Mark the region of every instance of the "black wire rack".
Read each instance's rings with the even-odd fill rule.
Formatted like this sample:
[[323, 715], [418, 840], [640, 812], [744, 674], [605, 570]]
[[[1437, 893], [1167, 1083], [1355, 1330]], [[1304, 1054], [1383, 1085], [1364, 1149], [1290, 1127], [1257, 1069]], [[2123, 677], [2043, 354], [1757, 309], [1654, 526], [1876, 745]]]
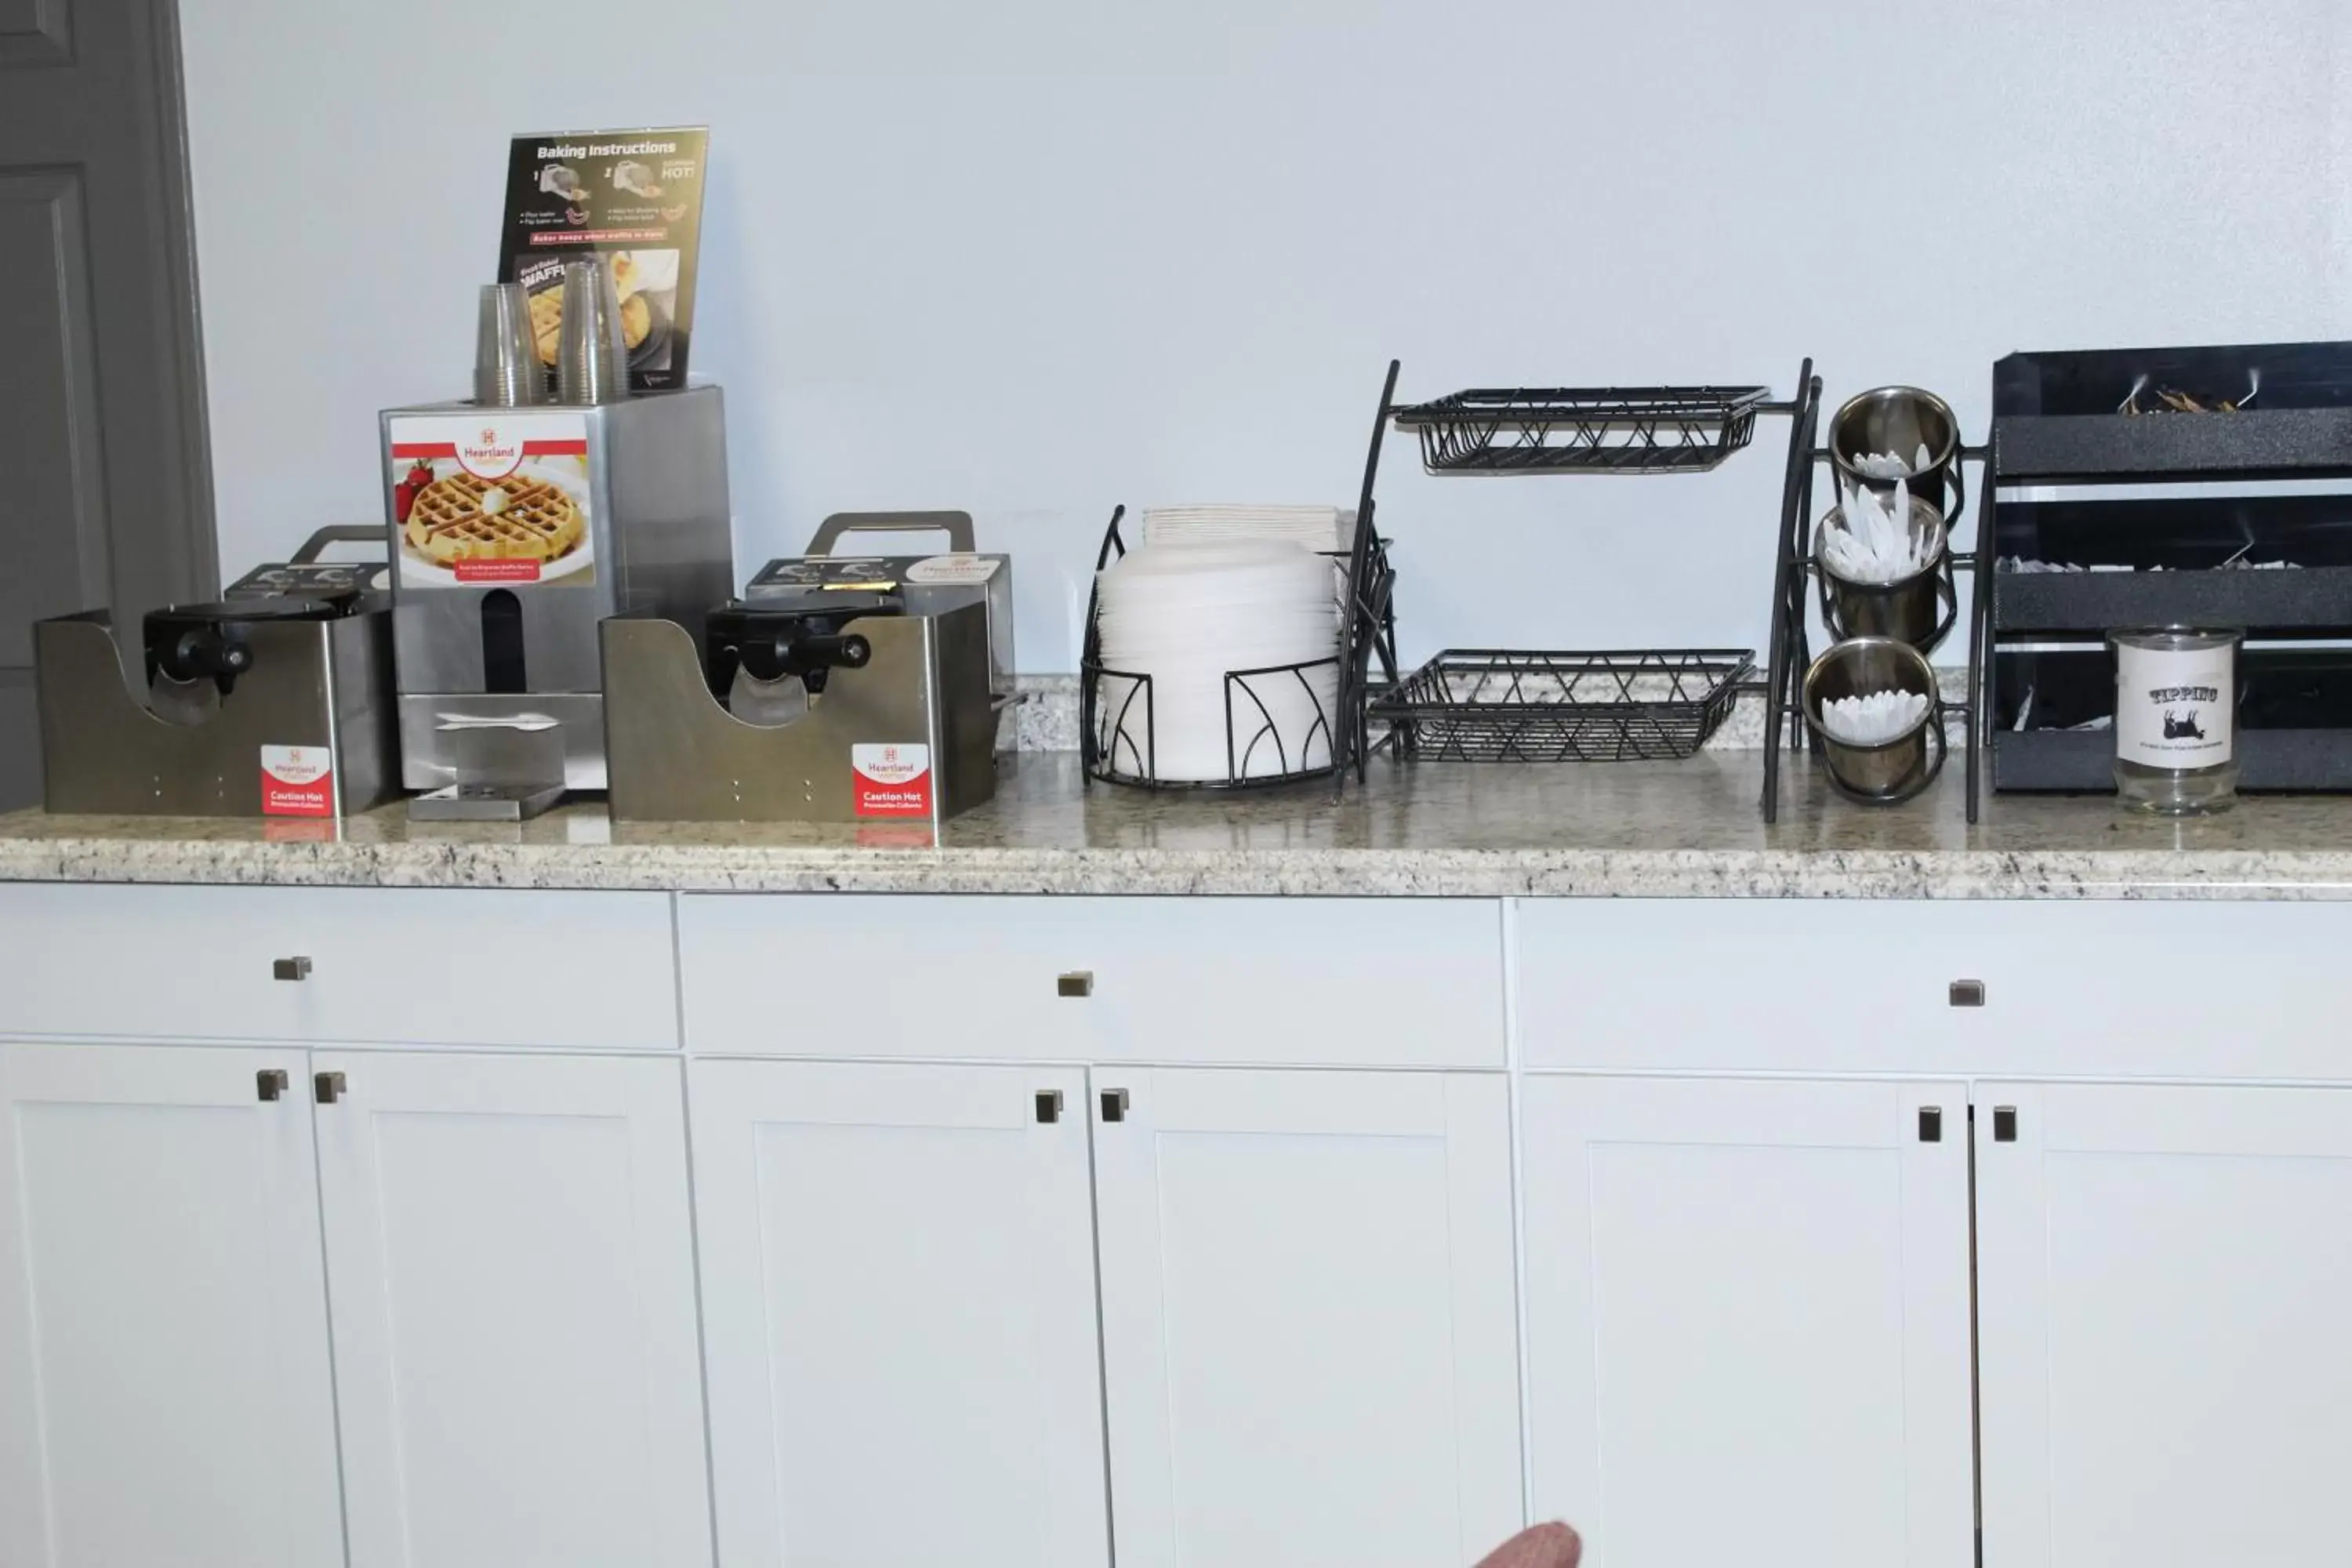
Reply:
[[1371, 718], [1389, 723], [1397, 754], [1403, 757], [1478, 762], [1678, 760], [1692, 756], [1725, 720], [1754, 664], [1748, 650], [1708, 649], [1588, 652], [1459, 649], [1444, 651], [1371, 704]]
[[[1328, 711], [1310, 674], [1340, 667], [1336, 655], [1322, 659], [1224, 673], [1222, 680], [1225, 770], [1223, 778], [1178, 780], [1162, 776], [1151, 675], [1095, 666], [1084, 679], [1097, 698], [1085, 715], [1088, 775], [1107, 782], [1156, 788], [1267, 786], [1327, 776], [1334, 773], [1339, 753], [1336, 702]], [[1293, 691], [1305, 699], [1303, 720], [1286, 726], [1276, 718], [1275, 706], [1287, 706]]]
[[1770, 405], [1766, 387], [1636, 387], [1633, 388], [1473, 389], [1392, 411], [1395, 423], [1418, 434], [1423, 465], [1431, 473], [1627, 473], [1699, 472], [1713, 468], [1752, 440], [1758, 415]]
[[[1780, 753], [1805, 751], [1809, 735], [1802, 706], [1802, 683], [1811, 661], [1807, 609], [1809, 590], [1823, 571], [1809, 542], [1816, 469], [1833, 461], [1828, 447], [1818, 446], [1822, 384], [1808, 359], [1800, 373], [1798, 396], [1791, 404], [1769, 405], [1766, 412], [1790, 414], [1791, 422], [1776, 563], [1771, 635], [1764, 691], [1767, 704], [1761, 812], [1766, 823], [1778, 821]], [[1829, 773], [1829, 782], [1839, 794], [1867, 805], [1895, 805], [1914, 798], [1936, 780], [1948, 752], [1951, 726], [1960, 726], [1965, 770], [1965, 815], [1969, 825], [1979, 820], [1981, 781], [1978, 759], [1986, 714], [1984, 697], [1985, 651], [1990, 644], [1990, 594], [1978, 592], [1968, 613], [1969, 660], [1965, 698], [1937, 700], [1933, 720], [1935, 761], [1921, 777], [1894, 796], [1856, 795]], [[1979, 479], [1977, 541], [1966, 551], [1954, 537], [1961, 506], [1949, 507], [1946, 548], [1938, 563], [1938, 595], [1948, 606], [1958, 605], [1956, 572], [1968, 570], [1980, 585], [1991, 572], [1993, 486], [1989, 468]], [[1965, 463], [1987, 464], [1988, 447], [1960, 444], [1957, 448], [1948, 499], [1956, 503], [1966, 492], [1958, 479]], [[1958, 615], [1948, 612], [1928, 643], [1930, 648], [1954, 628]]]
[[[1603, 655], [1457, 649], [1377, 693], [1367, 689], [1366, 723], [1380, 719], [1397, 754], [1485, 760], [1681, 757], [1705, 742], [1743, 691], [1760, 692], [1767, 703], [1760, 815], [1777, 821], [1782, 751], [1804, 751], [1807, 734], [1799, 699], [1811, 656], [1806, 621], [1809, 581], [1819, 569], [1807, 541], [1816, 466], [1832, 461], [1820, 436], [1822, 384], [1809, 357], [1801, 364], [1794, 398], [1779, 402], [1762, 386], [1705, 386], [1585, 389], [1473, 389], [1419, 405], [1393, 402], [1400, 364], [1391, 362], [1366, 472], [1363, 505], [1368, 516], [1385, 424], [1416, 431], [1425, 468], [1436, 474], [1703, 472], [1751, 444], [1759, 416], [1790, 417], [1767, 673], [1759, 682], [1737, 650], [1638, 650]], [[1968, 821], [1979, 820], [1989, 595], [1976, 594], [1969, 612], [1968, 696], [1937, 705], [1935, 775], [1948, 747], [1945, 726], [1959, 723], [1966, 742]], [[1978, 537], [1970, 555], [1948, 538], [1937, 593], [1947, 610], [1933, 641], [1956, 628], [1957, 570], [1990, 573], [1990, 492], [1980, 486]], [[1594, 674], [1612, 683], [1625, 674], [1612, 700], [1586, 702], [1561, 693], [1583, 690]], [[1952, 473], [1952, 522], [1958, 521], [1958, 463], [1986, 461], [1986, 448], [1960, 446]], [[1561, 659], [1601, 660], [1567, 688], [1559, 683]], [[1744, 666], [1727, 676], [1712, 667], [1728, 659]], [[1654, 720], [1640, 716], [1645, 700], [1660, 707]]]

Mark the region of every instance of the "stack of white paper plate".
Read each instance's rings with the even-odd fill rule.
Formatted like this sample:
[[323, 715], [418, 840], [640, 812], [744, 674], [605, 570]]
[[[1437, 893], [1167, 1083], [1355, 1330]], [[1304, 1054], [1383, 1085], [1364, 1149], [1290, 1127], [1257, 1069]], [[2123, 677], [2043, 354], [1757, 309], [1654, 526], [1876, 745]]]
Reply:
[[1329, 766], [1339, 711], [1339, 577], [1333, 560], [1297, 544], [1260, 539], [1207, 542], [1150, 542], [1098, 575], [1097, 602], [1101, 675], [1097, 690], [1097, 740], [1113, 772], [1166, 782], [1200, 783], [1268, 777]]
[[1244, 541], [1277, 541], [1296, 543], [1314, 552], [1346, 550], [1352, 542], [1354, 513], [1332, 507], [1234, 504], [1203, 504], [1149, 509], [1143, 513], [1144, 543], [1217, 542]]

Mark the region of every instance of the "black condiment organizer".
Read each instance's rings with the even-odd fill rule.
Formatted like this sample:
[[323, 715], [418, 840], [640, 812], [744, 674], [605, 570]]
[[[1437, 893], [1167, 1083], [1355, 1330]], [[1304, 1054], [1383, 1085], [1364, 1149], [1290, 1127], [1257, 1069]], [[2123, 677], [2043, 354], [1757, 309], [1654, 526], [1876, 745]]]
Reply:
[[[2213, 493], [2210, 486], [2284, 479], [2352, 479], [2352, 342], [2013, 354], [1995, 365], [1987, 591], [1989, 719], [1996, 790], [2111, 790], [2112, 731], [2074, 727], [2114, 714], [2113, 664], [2104, 642], [2109, 629], [2175, 625], [2242, 630], [2237, 758], [2243, 789], [2352, 790], [2352, 651], [2309, 646], [2352, 639], [2352, 495]], [[1994, 570], [2002, 556], [2137, 568], [2131, 571], [2025, 572]], [[2000, 486], [2063, 487], [2061, 499], [1998, 500], [1990, 492]], [[2097, 484], [2172, 491], [2118, 497], [2070, 493]], [[2166, 394], [2210, 412], [2177, 412]]]

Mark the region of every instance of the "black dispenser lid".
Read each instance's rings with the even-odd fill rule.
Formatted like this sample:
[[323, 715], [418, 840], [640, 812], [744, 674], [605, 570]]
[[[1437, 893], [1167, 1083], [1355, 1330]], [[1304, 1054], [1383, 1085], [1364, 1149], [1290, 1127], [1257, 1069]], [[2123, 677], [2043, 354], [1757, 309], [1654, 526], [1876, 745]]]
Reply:
[[707, 679], [713, 694], [724, 700], [739, 669], [763, 682], [792, 676], [803, 679], [811, 693], [823, 692], [832, 668], [862, 668], [872, 657], [868, 639], [844, 629], [856, 620], [903, 615], [905, 600], [896, 592], [817, 590], [754, 603], [734, 598], [712, 609], [706, 617]]
[[214, 680], [224, 697], [229, 694], [236, 679], [253, 667], [254, 655], [246, 637], [247, 628], [261, 623], [335, 621], [352, 614], [361, 595], [312, 598], [268, 597], [168, 605], [147, 613], [142, 630], [147, 677], [152, 685], [159, 674], [183, 684], [207, 679]]
[[350, 615], [360, 595], [356, 591], [348, 594], [305, 597], [260, 596], [167, 605], [148, 613], [146, 622], [151, 637], [159, 626], [176, 627], [283, 621], [319, 621], [339, 619]]

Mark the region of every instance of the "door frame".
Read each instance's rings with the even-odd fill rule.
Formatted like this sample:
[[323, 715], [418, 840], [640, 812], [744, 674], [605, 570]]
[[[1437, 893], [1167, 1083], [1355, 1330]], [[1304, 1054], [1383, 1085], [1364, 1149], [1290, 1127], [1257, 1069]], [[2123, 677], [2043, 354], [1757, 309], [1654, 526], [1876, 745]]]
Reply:
[[176, 563], [174, 591], [191, 599], [206, 600], [218, 596], [220, 572], [201, 319], [201, 292], [195, 246], [192, 177], [178, 0], [129, 0], [148, 10], [148, 37], [160, 163], [167, 182], [160, 211], [161, 255], [169, 293], [164, 341], [155, 345], [160, 363], [169, 365], [174, 395], [177, 458], [186, 506], [180, 519], [108, 517], [109, 546], [119, 561], [126, 545], [153, 552], [153, 558]]
[[[133, 338], [89, 277], [83, 318], [89, 331], [90, 416], [100, 421], [96, 465], [110, 479], [128, 459], [104, 441], [107, 389], [97, 369], [110, 342], [152, 367], [160, 427], [147, 441], [164, 479], [165, 504], [131, 503], [106, 484], [101, 542], [83, 542], [83, 571], [89, 573], [92, 546], [103, 543], [103, 582], [85, 582], [86, 593], [101, 593], [119, 623], [161, 603], [216, 598], [220, 579], [189, 150], [189, 132], [178, 0], [36, 0], [30, 30], [0, 36], [0, 79], [93, 69], [89, 90], [120, 89], [131, 121], [126, 133], [145, 142], [141, 162], [155, 182], [144, 197], [147, 235], [141, 285], [152, 324]], [[80, 52], [87, 37], [103, 33], [109, 51], [102, 64], [86, 68]], [[107, 26], [80, 21], [75, 10], [94, 14], [106, 6]], [[85, 208], [81, 245], [92, 246], [90, 216]]]

